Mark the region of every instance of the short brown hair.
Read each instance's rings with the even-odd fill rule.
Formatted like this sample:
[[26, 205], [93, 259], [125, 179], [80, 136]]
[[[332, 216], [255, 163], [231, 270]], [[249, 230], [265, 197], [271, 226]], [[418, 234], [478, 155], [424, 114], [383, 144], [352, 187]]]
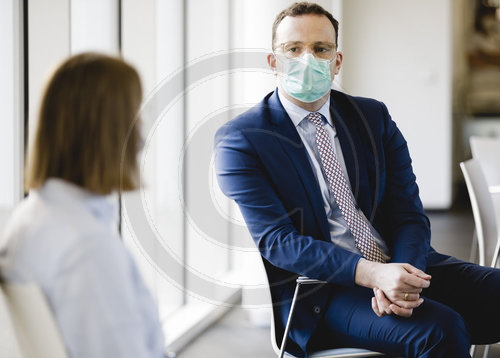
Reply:
[[287, 16], [295, 17], [297, 16], [309, 14], [322, 15], [326, 16], [329, 19], [333, 26], [335, 31], [335, 44], [338, 44], [338, 34], [339, 24], [337, 20], [332, 16], [332, 14], [319, 5], [314, 3], [304, 2], [296, 2], [290, 6], [279, 13], [276, 18], [273, 24], [272, 31], [272, 46], [274, 50], [274, 46], [277, 28], [283, 19]]
[[142, 96], [140, 80], [136, 70], [121, 59], [95, 53], [84, 53], [69, 58], [60, 65], [48, 82], [42, 100], [29, 169], [27, 187], [38, 188], [49, 178], [61, 178], [98, 194], [108, 194], [114, 190], [134, 190], [138, 184], [138, 172], [137, 155], [140, 143], [140, 133], [137, 122]]

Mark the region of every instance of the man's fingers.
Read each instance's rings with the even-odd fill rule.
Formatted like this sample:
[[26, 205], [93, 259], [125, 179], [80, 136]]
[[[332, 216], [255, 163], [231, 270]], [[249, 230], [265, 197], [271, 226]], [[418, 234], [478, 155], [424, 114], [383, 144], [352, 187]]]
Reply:
[[396, 292], [391, 292], [390, 294], [386, 294], [386, 296], [390, 301], [394, 303], [399, 302], [416, 302], [420, 299], [420, 295], [418, 293], [398, 292], [400, 291]]
[[375, 313], [378, 317], [382, 317], [382, 315], [379, 310], [376, 299], [375, 297], [372, 297], [372, 308]]
[[417, 308], [423, 303], [423, 299], [421, 298], [417, 299], [419, 300], [411, 301], [400, 301], [402, 300], [393, 301], [393, 303], [400, 307], [408, 309], [413, 309]]
[[403, 267], [410, 273], [415, 275], [425, 280], [429, 280], [432, 278], [431, 275], [429, 275], [421, 270], [416, 268], [413, 266], [409, 264], [405, 264]]
[[416, 276], [417, 275], [409, 274], [408, 275], [404, 275], [403, 280], [403, 282], [415, 288], [426, 288], [430, 286], [430, 281]]
[[385, 314], [391, 314], [392, 312], [390, 308], [391, 303], [386, 297], [382, 290], [375, 288], [374, 291], [375, 293], [375, 297], [377, 301], [377, 305], [379, 309], [379, 311], [384, 313]]
[[413, 313], [413, 309], [409, 309], [401, 307], [395, 304], [391, 304], [390, 307], [393, 313], [399, 316], [406, 317], [411, 317], [412, 313]]
[[372, 308], [374, 312], [375, 312], [378, 317], [382, 317], [384, 314], [380, 309], [378, 306], [376, 295], [377, 288], [373, 288], [374, 296], [373, 298], [372, 296]]
[[404, 296], [404, 293], [415, 294], [419, 294], [422, 292], [422, 288], [416, 288], [407, 284], [406, 284], [402, 283], [404, 284], [399, 285], [397, 289], [398, 295], [402, 297]]
[[375, 295], [372, 299], [372, 308], [375, 313], [380, 317], [393, 313], [399, 316], [406, 317], [411, 317], [414, 309], [420, 306], [423, 302], [423, 298], [420, 298], [418, 294], [408, 294], [406, 302], [403, 295], [403, 300], [399, 299], [391, 302], [382, 290], [374, 287], [373, 291]]
[[397, 296], [393, 302], [396, 300], [397, 301], [410, 301], [408, 302], [414, 301], [418, 301], [420, 297], [421, 296], [417, 293], [401, 292], [400, 291], [397, 295]]

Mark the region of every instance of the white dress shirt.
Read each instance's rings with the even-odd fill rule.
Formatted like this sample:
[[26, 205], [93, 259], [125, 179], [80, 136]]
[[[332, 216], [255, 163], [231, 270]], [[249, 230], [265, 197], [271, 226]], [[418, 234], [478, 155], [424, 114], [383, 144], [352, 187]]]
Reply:
[[53, 312], [70, 357], [76, 358], [145, 357], [164, 357], [164, 340], [156, 305], [141, 278], [136, 266], [115, 230], [115, 207], [108, 197], [92, 194], [75, 185], [59, 179], [49, 179], [40, 189], [31, 192], [15, 211], [6, 229], [4, 244], [0, 253], [0, 276], [5, 280], [17, 282], [33, 282], [41, 287]]
[[[314, 124], [305, 118], [312, 113], [296, 105], [283, 96], [277, 95], [285, 110], [295, 126], [308, 154], [308, 158], [320, 188], [323, 201], [324, 207], [328, 221], [331, 241], [335, 244], [348, 250], [363, 255], [356, 246], [354, 239], [342, 214], [335, 200], [322, 165], [320, 156], [316, 142], [316, 129]], [[348, 174], [337, 134], [331, 118], [330, 107], [330, 97], [326, 102], [317, 112], [324, 116], [323, 126], [328, 134], [334, 151], [347, 181], [348, 185], [350, 186]], [[376, 242], [384, 254], [387, 262], [390, 260], [389, 251], [386, 244], [380, 235], [366, 218], [360, 208], [356, 206], [358, 212], [367, 223]], [[356, 204], [356, 201], [351, 191], [352, 200]]]

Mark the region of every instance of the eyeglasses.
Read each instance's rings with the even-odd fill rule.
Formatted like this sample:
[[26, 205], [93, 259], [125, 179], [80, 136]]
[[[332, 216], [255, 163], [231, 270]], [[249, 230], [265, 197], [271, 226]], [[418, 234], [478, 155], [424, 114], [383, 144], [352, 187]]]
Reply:
[[336, 48], [336, 44], [328, 42], [319, 42], [311, 43], [307, 44], [302, 42], [296, 41], [282, 43], [275, 48], [280, 50], [281, 54], [290, 59], [300, 57], [306, 52], [309, 47], [313, 55], [317, 58], [327, 60], [332, 60], [334, 57]]

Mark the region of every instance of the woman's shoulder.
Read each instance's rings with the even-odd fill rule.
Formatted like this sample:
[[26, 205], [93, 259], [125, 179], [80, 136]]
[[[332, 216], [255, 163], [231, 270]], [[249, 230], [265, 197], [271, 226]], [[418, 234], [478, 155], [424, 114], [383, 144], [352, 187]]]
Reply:
[[92, 213], [85, 203], [69, 198], [58, 200], [44, 190], [32, 192], [15, 210], [6, 228], [3, 238], [3, 245], [0, 254], [0, 262], [2, 274], [4, 278], [20, 281], [40, 281], [49, 280], [56, 275], [63, 260], [76, 248], [80, 250], [89, 250], [96, 244], [92, 241], [103, 240], [112, 234], [111, 230], [104, 226]]

